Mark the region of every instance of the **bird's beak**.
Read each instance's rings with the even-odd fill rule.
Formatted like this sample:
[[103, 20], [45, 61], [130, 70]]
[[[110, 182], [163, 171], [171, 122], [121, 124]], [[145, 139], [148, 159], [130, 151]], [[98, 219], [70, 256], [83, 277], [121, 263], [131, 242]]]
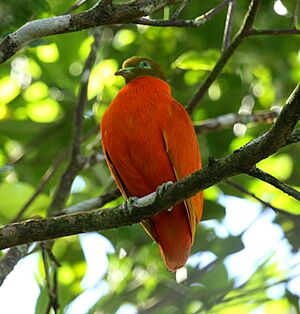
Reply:
[[128, 68], [124, 68], [120, 69], [114, 73], [117, 76], [121, 76], [125, 77], [131, 74], [131, 73], [133, 69], [133, 67], [126, 67]]
[[116, 76], [124, 76], [124, 75], [127, 71], [124, 70], [126, 69], [120, 69], [114, 73]]

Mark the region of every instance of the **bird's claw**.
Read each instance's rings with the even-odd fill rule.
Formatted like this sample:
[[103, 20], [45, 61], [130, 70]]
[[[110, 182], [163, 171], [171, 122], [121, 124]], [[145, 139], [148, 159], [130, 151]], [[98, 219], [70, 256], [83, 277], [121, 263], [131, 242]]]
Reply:
[[135, 197], [131, 197], [127, 199], [126, 199], [123, 204], [123, 208], [125, 212], [125, 213], [129, 213], [131, 216], [133, 209], [133, 205], [136, 201], [139, 198]]
[[[172, 181], [168, 181], [166, 182], [161, 185], [157, 187], [156, 191], [159, 196], [162, 197], [164, 192], [166, 191], [169, 186], [173, 184], [173, 182]], [[172, 211], [173, 207], [169, 208], [168, 207], [167, 211], [170, 212]]]
[[168, 181], [158, 186], [156, 190], [157, 194], [161, 197], [162, 197], [163, 193], [167, 190], [169, 186], [173, 184], [173, 182], [172, 181]]

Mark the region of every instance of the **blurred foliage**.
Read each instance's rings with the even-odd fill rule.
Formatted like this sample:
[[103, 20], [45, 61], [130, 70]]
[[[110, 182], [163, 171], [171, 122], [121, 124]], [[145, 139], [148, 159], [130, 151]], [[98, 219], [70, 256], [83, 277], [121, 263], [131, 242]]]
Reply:
[[[174, 275], [167, 271], [161, 260], [158, 249], [138, 225], [101, 233], [113, 246], [114, 252], [107, 253], [108, 267], [101, 280], [105, 287], [97, 300], [85, 306], [89, 313], [115, 313], [120, 309], [130, 308], [132, 313], [167, 313], [300, 313], [299, 298], [288, 286], [291, 279], [289, 264], [282, 265], [270, 255], [259, 261], [246, 278], [232, 277], [226, 261], [244, 251], [246, 230], [238, 234], [231, 233], [227, 225], [223, 199], [231, 197], [252, 199], [222, 184], [206, 190], [204, 222], [198, 228], [193, 253], [188, 266], [188, 280], [177, 285]], [[0, 224], [11, 222], [36, 189], [45, 172], [60, 158], [60, 165], [41, 194], [26, 211], [23, 218], [46, 215], [46, 210], [67, 163], [66, 155], [72, 132], [72, 117], [77, 100], [81, 72], [92, 41], [89, 30], [41, 39], [32, 43], [0, 68]], [[82, 147], [85, 156], [101, 150], [97, 126], [105, 110], [125, 82], [113, 74], [121, 65], [123, 60], [133, 55], [144, 55], [157, 60], [166, 70], [175, 98], [186, 106], [220, 55], [226, 11], [218, 14], [202, 28], [158, 28], [139, 25], [107, 26], [103, 28], [102, 46], [98, 53], [98, 61], [92, 71], [88, 94], [89, 102], [85, 112], [85, 124]], [[221, 75], [209, 89], [207, 95], [192, 115], [193, 120], [198, 121], [241, 110], [256, 111], [282, 105], [300, 79], [300, 38], [295, 36], [248, 37], [235, 53]], [[77, 236], [56, 240], [54, 252], [61, 264], [58, 277], [61, 312], [78, 296], [85, 292], [81, 282], [86, 270], [86, 262]], [[0, 2], [0, 37], [34, 19], [62, 14], [72, 5], [71, 1], [46, 0], [28, 1], [5, 0]], [[269, 128], [265, 125], [248, 125], [242, 133], [229, 129], [198, 136], [205, 165], [209, 156], [225, 156]], [[112, 182], [107, 168], [104, 162], [81, 172], [74, 182], [68, 205], [99, 195], [110, 189]], [[291, 145], [258, 164], [262, 168], [296, 188], [300, 186], [299, 145]], [[293, 11], [296, 1], [268, 1], [263, 1], [255, 24], [259, 28], [291, 28]], [[239, 175], [235, 180], [257, 196], [288, 212], [300, 214], [299, 203], [263, 182]], [[298, 253], [300, 248], [299, 221], [287, 216], [279, 215], [271, 221], [282, 231], [284, 244], [291, 255]], [[220, 2], [214, 1], [192, 1], [181, 15], [186, 19], [194, 19]], [[48, 293], [43, 279], [44, 271], [41, 258], [37, 279], [41, 290], [35, 313], [44, 313], [47, 303]], [[250, 1], [237, 1], [233, 30], [237, 32]], [[153, 18], [168, 18], [176, 8], [171, 7], [154, 15]], [[274, 299], [268, 291], [281, 286], [280, 296]], [[77, 11], [88, 9], [96, 2], [87, 0]], [[280, 3], [287, 11], [283, 16], [273, 9]], [[266, 209], [256, 202], [263, 216]], [[105, 206], [111, 206], [121, 203], [119, 199]], [[208, 254], [211, 260], [204, 264], [203, 259]]]

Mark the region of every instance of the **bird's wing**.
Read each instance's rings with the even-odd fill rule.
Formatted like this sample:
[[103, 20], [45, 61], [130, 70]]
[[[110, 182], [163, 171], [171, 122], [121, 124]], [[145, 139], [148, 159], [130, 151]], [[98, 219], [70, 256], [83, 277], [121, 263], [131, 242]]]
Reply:
[[126, 199], [130, 197], [129, 191], [128, 191], [119, 174], [118, 173], [117, 169], [115, 168], [107, 151], [104, 145], [103, 146], [103, 152], [106, 158], [107, 164], [114, 178], [116, 183], [124, 198], [126, 198]]
[[[191, 121], [187, 113], [181, 104], [180, 104], [174, 100], [170, 110], [170, 116], [163, 131], [163, 136], [166, 150], [177, 180], [189, 175], [201, 168], [201, 164], [199, 148], [196, 135]], [[201, 192], [190, 198], [184, 201], [187, 212], [191, 230], [192, 236], [194, 239], [195, 229], [199, 221], [200, 221], [203, 209], [203, 194]]]
[[[105, 147], [104, 142], [103, 145], [103, 152], [106, 158], [107, 163], [110, 170], [118, 187], [122, 194], [125, 199], [129, 198], [131, 195], [123, 181], [120, 176], [117, 170], [114, 166], [110, 157]], [[148, 220], [146, 220], [141, 223], [141, 224], [145, 230], [148, 235], [154, 240], [153, 233], [152, 229], [151, 224]]]

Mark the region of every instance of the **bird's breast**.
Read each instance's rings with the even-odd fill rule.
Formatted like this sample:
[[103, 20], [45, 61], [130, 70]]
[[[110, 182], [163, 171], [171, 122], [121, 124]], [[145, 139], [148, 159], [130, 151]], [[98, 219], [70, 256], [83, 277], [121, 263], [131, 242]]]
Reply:
[[156, 86], [146, 89], [145, 84], [130, 84], [126, 85], [121, 91], [109, 107], [105, 114], [102, 127], [103, 135], [103, 142], [115, 167], [127, 183], [128, 186], [132, 185], [131, 191], [134, 195], [150, 193], [155, 190], [158, 185], [166, 181], [175, 179], [166, 151], [163, 135], [163, 131], [171, 112], [169, 108], [172, 103], [172, 97], [162, 88], [160, 89]]

